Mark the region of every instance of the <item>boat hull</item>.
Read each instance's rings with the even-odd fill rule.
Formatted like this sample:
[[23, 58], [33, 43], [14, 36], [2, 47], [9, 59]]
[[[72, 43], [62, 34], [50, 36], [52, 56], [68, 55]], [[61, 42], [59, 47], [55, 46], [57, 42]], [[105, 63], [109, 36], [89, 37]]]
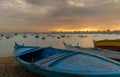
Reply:
[[107, 49], [112, 50], [120, 51], [120, 46], [95, 46], [95, 48]]
[[120, 74], [116, 75], [118, 74], [113, 74], [115, 75], [111, 74], [110, 76], [110, 74], [106, 75], [83, 75], [85, 74], [81, 75], [72, 75], [58, 72], [54, 72], [46, 70], [41, 68], [37, 68], [36, 66], [32, 65], [28, 65], [21, 63], [20, 63], [22, 67], [23, 67], [28, 70], [38, 74], [42, 75], [46, 77], [120, 77]]
[[[88, 53], [78, 52], [67, 50], [57, 49], [49, 47], [43, 48], [35, 47], [31, 47], [19, 46], [21, 47], [15, 46], [14, 55], [15, 58], [17, 62], [25, 68], [29, 70], [44, 76], [49, 77], [94, 77], [92, 76], [97, 77], [120, 77], [120, 72], [118, 71], [120, 68], [120, 64], [117, 62], [110, 60], [106, 58], [91, 54]], [[33, 61], [28, 59], [30, 59], [34, 58], [36, 57], [39, 59]], [[107, 67], [100, 67], [98, 67], [102, 65], [103, 66], [105, 65]], [[42, 55], [44, 58], [39, 58], [37, 57], [41, 57]], [[101, 71], [101, 70], [105, 71], [107, 72], [102, 72]], [[113, 66], [117, 66], [117, 68], [115, 67]], [[93, 66], [96, 65], [97, 63], [97, 66]], [[91, 66], [91, 63], [93, 65]], [[103, 70], [102, 68], [103, 68], [105, 69]], [[111, 69], [110, 71], [108, 70], [110, 69]], [[25, 59], [26, 57], [27, 59]], [[108, 73], [107, 71], [109, 71]], [[41, 56], [40, 55], [41, 53]], [[45, 57], [46, 56], [48, 57]], [[81, 67], [82, 66], [84, 67]], [[112, 67], [109, 67], [110, 66]], [[69, 68], [70, 67], [72, 68]]]
[[42, 75], [46, 76], [47, 74], [48, 76], [48, 73], [44, 71], [39, 69], [33, 64], [27, 64], [21, 63], [19, 62], [21, 66], [29, 71]]
[[113, 51], [100, 49], [98, 48], [84, 48], [76, 46], [73, 46], [68, 44], [64, 42], [64, 45], [67, 50], [71, 50], [79, 52], [85, 52], [99, 55], [112, 59], [120, 62], [120, 52]]
[[94, 43], [95, 48], [99, 48], [104, 49], [113, 50], [120, 51], [120, 40], [100, 40], [98, 41], [93, 41]]

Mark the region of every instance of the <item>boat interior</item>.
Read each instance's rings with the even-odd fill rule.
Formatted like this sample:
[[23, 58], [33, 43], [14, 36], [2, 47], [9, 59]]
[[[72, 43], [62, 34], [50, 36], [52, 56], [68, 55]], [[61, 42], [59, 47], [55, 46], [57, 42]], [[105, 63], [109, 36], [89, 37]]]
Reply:
[[60, 50], [49, 47], [50, 48], [43, 48], [29, 53], [22, 55], [18, 56], [19, 58], [27, 62], [36, 62], [40, 60], [51, 56], [56, 54], [65, 53], [67, 52], [67, 49], [66, 52], [64, 50]]

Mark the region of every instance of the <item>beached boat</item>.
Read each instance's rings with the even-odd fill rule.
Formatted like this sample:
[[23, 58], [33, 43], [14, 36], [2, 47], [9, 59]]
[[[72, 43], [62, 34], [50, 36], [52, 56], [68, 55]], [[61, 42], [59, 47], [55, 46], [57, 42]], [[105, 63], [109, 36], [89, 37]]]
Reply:
[[120, 39], [116, 39], [118, 40], [104, 40], [94, 41], [94, 44], [95, 48], [99, 48], [104, 49], [113, 50], [120, 51]]
[[87, 53], [83, 52], [77, 52], [68, 50], [56, 49], [51, 47], [47, 47], [43, 48], [35, 46], [27, 46], [15, 44], [14, 49], [14, 56], [17, 61], [25, 68], [32, 71], [47, 77], [94, 77], [120, 77], [120, 63], [117, 62], [100, 56]]
[[67, 43], [63, 42], [64, 45], [67, 50], [72, 50], [80, 52], [85, 52], [99, 55], [112, 59], [119, 61], [120, 61], [120, 52], [109, 50], [105, 50], [98, 48], [83, 48], [79, 46], [73, 46]]

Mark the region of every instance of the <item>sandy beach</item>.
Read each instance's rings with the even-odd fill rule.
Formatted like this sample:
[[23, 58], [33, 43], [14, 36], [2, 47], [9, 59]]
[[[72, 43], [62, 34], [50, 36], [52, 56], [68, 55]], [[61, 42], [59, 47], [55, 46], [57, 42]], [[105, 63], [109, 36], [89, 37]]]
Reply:
[[22, 67], [15, 61], [13, 57], [0, 57], [0, 77], [42, 77], [44, 76], [40, 76], [40, 75], [27, 70]]

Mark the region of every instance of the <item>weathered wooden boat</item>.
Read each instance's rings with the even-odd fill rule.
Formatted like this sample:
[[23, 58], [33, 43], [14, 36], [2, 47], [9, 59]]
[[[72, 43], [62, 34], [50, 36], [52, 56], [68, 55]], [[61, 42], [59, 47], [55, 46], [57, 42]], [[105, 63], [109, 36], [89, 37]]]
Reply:
[[32, 71], [47, 77], [94, 77], [120, 77], [120, 63], [117, 62], [100, 56], [87, 53], [83, 52], [78, 52], [67, 50], [57, 49], [50, 47], [43, 48], [36, 46], [27, 46], [15, 44], [14, 49], [14, 56], [17, 61], [25, 68]]
[[96, 40], [93, 41], [94, 43], [95, 48], [99, 48], [104, 49], [113, 50], [120, 51], [120, 39], [116, 39], [118, 40], [104, 40], [94, 41]]
[[81, 52], [85, 52], [99, 55], [112, 59], [119, 61], [120, 61], [120, 52], [109, 50], [105, 50], [98, 48], [83, 48], [79, 46], [73, 46], [67, 43], [63, 42], [64, 45], [67, 50], [71, 50]]

